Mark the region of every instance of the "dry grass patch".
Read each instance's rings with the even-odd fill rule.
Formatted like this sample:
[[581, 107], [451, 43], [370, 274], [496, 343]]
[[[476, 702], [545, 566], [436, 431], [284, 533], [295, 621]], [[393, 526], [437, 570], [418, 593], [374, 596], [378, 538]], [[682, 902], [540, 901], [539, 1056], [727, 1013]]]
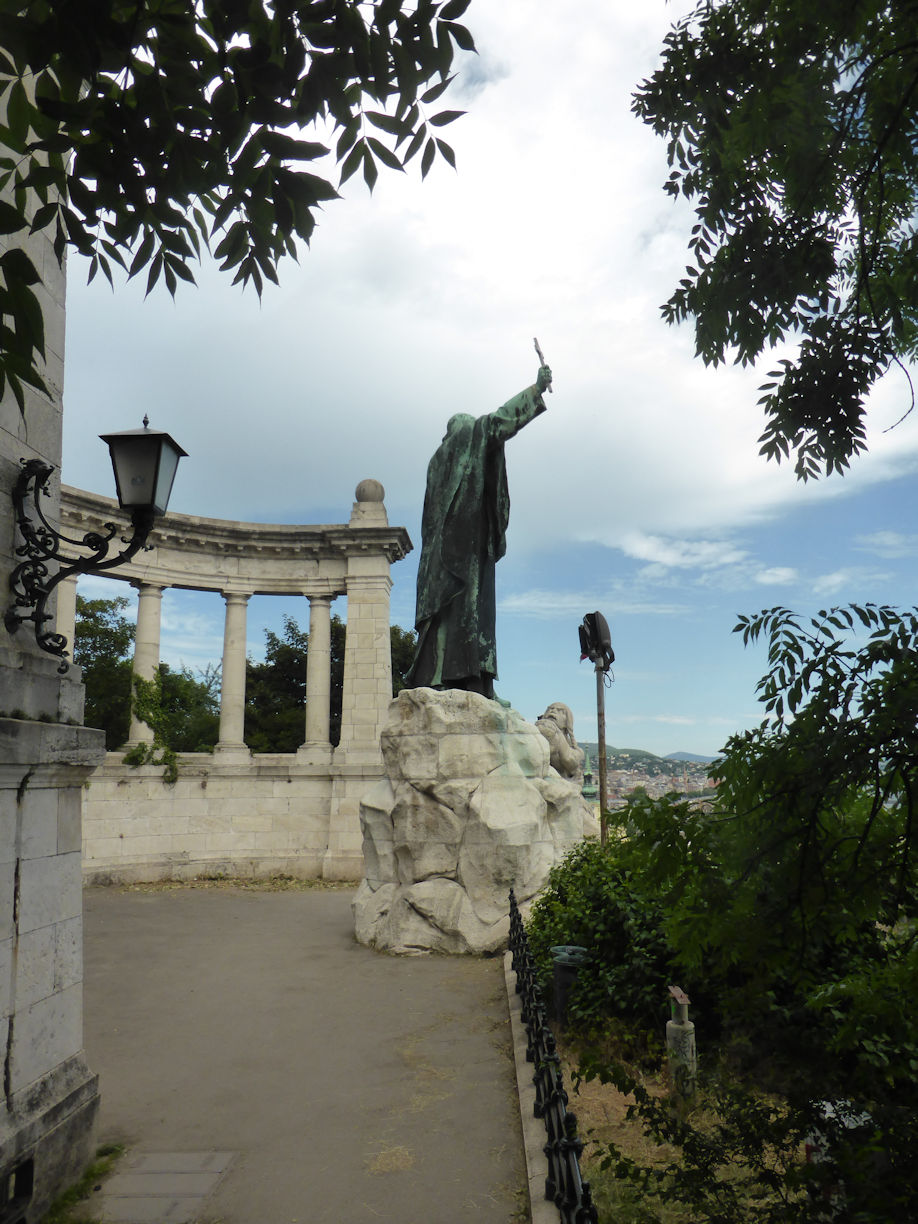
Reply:
[[[657, 1220], [664, 1224], [696, 1224], [688, 1212], [669, 1204], [655, 1204], [652, 1215], [638, 1191], [628, 1183], [615, 1177], [613, 1171], [600, 1168], [602, 1154], [613, 1142], [624, 1155], [645, 1166], [663, 1169], [678, 1158], [678, 1151], [671, 1146], [657, 1144], [644, 1131], [639, 1118], [627, 1118], [629, 1107], [634, 1104], [634, 1096], [623, 1094], [611, 1084], [602, 1084], [597, 1080], [581, 1082], [575, 1091], [573, 1085], [579, 1050], [559, 1036], [558, 1046], [566, 1086], [570, 1097], [569, 1108], [578, 1118], [578, 1133], [585, 1145], [580, 1161], [583, 1179], [589, 1182], [602, 1224], [642, 1224]], [[643, 1083], [648, 1092], [659, 1098], [666, 1096], [669, 1090], [665, 1074], [646, 1074]]]
[[367, 1163], [368, 1171], [374, 1174], [384, 1174], [409, 1170], [416, 1164], [416, 1156], [411, 1150], [403, 1146], [392, 1146], [384, 1149], [369, 1159]]
[[[602, 1224], [698, 1224], [697, 1209], [646, 1195], [635, 1184], [615, 1176], [614, 1170], [601, 1168], [603, 1156], [613, 1144], [625, 1159], [645, 1169], [664, 1171], [682, 1163], [682, 1153], [678, 1147], [658, 1142], [646, 1132], [639, 1116], [627, 1117], [635, 1097], [599, 1080], [581, 1081], [576, 1091], [573, 1087], [580, 1051], [575, 1044], [562, 1038], [557, 1041], [572, 1111], [578, 1118], [578, 1132], [585, 1145], [580, 1162], [583, 1179], [589, 1182]], [[743, 1213], [748, 1207], [750, 1220], [765, 1208], [779, 1212], [805, 1194], [802, 1190], [771, 1190], [763, 1178], [780, 1177], [786, 1169], [805, 1161], [804, 1147], [792, 1143], [790, 1147], [763, 1146], [754, 1166], [737, 1147], [718, 1169], [717, 1182]], [[655, 1100], [668, 1102], [674, 1116], [689, 1124], [698, 1135], [720, 1136], [737, 1125], [719, 1113], [714, 1101], [702, 1095], [689, 1102], [674, 1095], [665, 1064], [658, 1070], [641, 1073], [640, 1084]], [[772, 1094], [759, 1093], [758, 1102], [780, 1116], [786, 1107], [782, 1099]]]

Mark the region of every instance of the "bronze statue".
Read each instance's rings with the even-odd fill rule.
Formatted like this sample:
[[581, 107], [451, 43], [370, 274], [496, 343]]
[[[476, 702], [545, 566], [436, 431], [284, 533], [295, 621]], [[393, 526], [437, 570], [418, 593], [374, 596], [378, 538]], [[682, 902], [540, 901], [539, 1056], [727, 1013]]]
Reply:
[[543, 363], [534, 384], [493, 412], [476, 418], [462, 413], [450, 418], [444, 438], [429, 464], [422, 524], [422, 549], [418, 572], [416, 618], [418, 644], [408, 679], [409, 686], [472, 690], [493, 699], [493, 682], [497, 675], [495, 632], [495, 563], [505, 554], [510, 505], [503, 444], [547, 408], [541, 394], [551, 386], [551, 370]]

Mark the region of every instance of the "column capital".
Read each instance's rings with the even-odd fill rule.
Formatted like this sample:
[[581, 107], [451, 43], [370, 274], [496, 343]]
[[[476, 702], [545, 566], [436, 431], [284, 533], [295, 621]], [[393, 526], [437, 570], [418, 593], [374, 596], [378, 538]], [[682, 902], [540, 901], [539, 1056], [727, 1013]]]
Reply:
[[237, 605], [241, 604], [245, 605], [252, 596], [252, 592], [248, 591], [241, 591], [225, 590], [220, 593], [228, 605], [232, 603]]
[[129, 585], [136, 589], [139, 594], [143, 594], [146, 597], [161, 598], [166, 587], [166, 584], [151, 582], [145, 580], [133, 579]]
[[302, 590], [303, 594], [309, 599], [318, 598], [325, 598], [333, 600], [346, 593], [344, 575], [340, 579], [326, 578], [308, 578], [304, 583]]

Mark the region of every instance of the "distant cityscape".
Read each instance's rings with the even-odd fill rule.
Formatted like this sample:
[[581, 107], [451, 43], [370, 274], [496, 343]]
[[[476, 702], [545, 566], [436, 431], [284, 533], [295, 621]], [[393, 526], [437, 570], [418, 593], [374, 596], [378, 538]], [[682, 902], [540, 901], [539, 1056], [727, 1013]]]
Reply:
[[[606, 780], [607, 790], [606, 807], [609, 811], [623, 806], [630, 794], [640, 788], [653, 798], [674, 793], [697, 799], [713, 798], [717, 784], [707, 775], [712, 759], [680, 752], [666, 757], [660, 757], [642, 749], [622, 749], [606, 746], [607, 769]], [[583, 795], [588, 799], [598, 801], [599, 795], [598, 747], [597, 743], [580, 743], [586, 755]]]

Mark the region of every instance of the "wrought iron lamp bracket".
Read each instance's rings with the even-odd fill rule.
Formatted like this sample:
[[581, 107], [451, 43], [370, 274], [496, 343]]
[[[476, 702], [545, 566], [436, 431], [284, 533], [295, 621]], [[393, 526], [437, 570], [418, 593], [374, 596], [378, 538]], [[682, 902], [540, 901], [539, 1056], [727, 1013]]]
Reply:
[[[93, 530], [78, 539], [61, 534], [44, 516], [40, 498], [49, 494], [48, 481], [56, 468], [38, 459], [22, 459], [22, 469], [12, 492], [16, 520], [23, 542], [15, 551], [16, 556], [25, 558], [10, 574], [9, 583], [13, 598], [4, 616], [4, 625], [12, 635], [27, 621], [34, 624], [36, 642], [41, 649], [60, 658], [59, 674], [67, 673], [67, 637], [43, 628], [53, 617], [47, 610], [48, 601], [58, 585], [72, 575], [104, 572], [126, 562], [145, 546], [154, 522], [154, 511], [147, 506], [132, 511], [133, 535], [120, 538], [125, 547], [113, 557], [108, 556], [111, 542], [118, 531], [118, 524], [104, 523], [104, 534]], [[67, 556], [60, 550], [64, 543], [91, 550], [88, 556]], [[56, 573], [50, 574], [49, 564], [59, 566]]]

